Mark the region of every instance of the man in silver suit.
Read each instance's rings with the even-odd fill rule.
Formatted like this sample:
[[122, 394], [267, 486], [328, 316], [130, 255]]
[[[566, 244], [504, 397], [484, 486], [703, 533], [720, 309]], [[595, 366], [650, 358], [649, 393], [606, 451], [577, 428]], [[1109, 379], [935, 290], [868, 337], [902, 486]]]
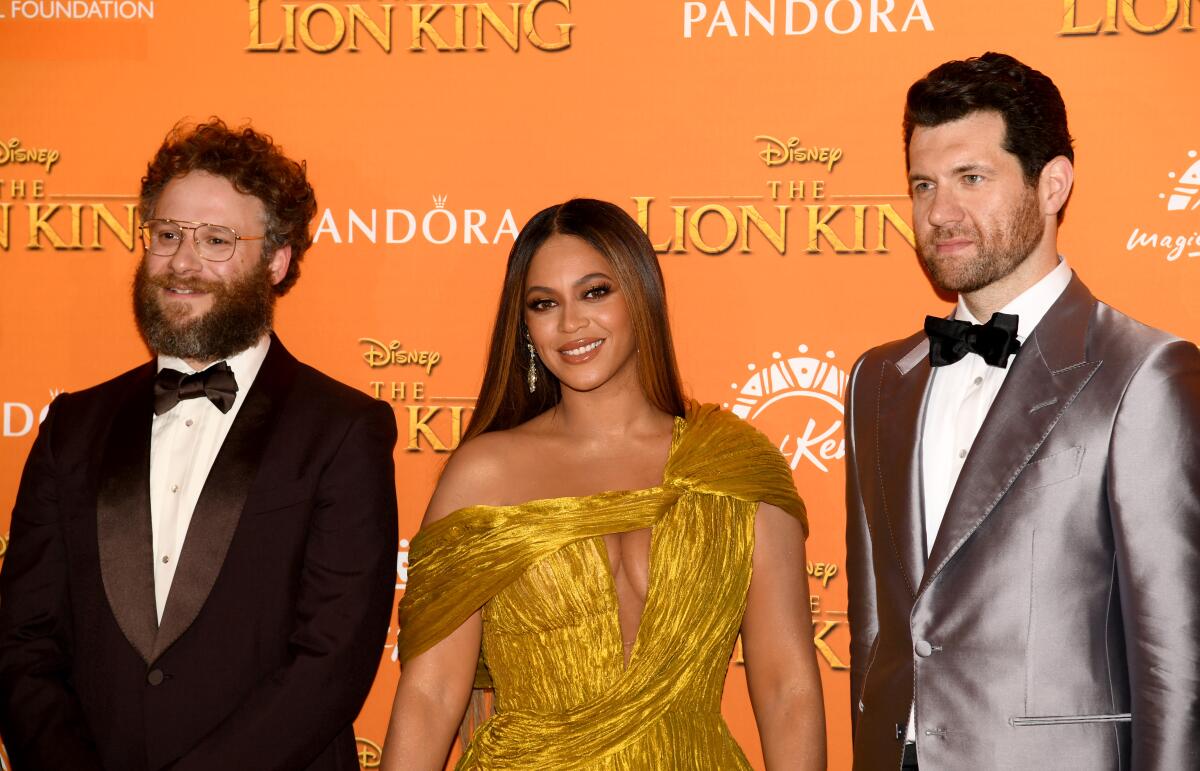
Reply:
[[959, 297], [951, 318], [927, 317], [924, 331], [866, 352], [854, 367], [848, 398], [848, 545], [855, 769], [1123, 769], [1200, 769], [1200, 352], [1194, 344], [1139, 323], [1094, 298], [1057, 250], [1057, 232], [1073, 185], [1073, 151], [1062, 96], [1049, 78], [1007, 55], [990, 54], [939, 66], [909, 89], [903, 125], [918, 252], [933, 283]]

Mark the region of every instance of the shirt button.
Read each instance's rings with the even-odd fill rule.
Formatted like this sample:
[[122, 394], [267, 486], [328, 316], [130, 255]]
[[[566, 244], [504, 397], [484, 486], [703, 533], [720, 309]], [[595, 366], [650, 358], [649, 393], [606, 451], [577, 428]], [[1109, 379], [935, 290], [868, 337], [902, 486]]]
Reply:
[[186, 427], [190, 427], [193, 425], [194, 421], [193, 419], [188, 419], [184, 422]]
[[[974, 379], [974, 384], [977, 386], [982, 384], [983, 382], [983, 376], [979, 376]], [[188, 425], [191, 425], [191, 422], [189, 420]]]
[[171, 558], [167, 555], [163, 555], [162, 557], [162, 561], [164, 564], [168, 564]]
[[170, 490], [173, 493], [177, 493], [179, 488], [178, 484], [175, 484], [171, 485]]
[[967, 455], [967, 450], [965, 449], [961, 449], [958, 454], [958, 457], [961, 459], [966, 457]]

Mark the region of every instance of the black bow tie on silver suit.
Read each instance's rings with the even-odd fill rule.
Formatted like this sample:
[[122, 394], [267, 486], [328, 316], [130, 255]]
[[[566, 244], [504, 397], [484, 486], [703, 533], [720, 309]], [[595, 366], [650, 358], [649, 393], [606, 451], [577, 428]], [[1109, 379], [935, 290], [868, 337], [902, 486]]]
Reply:
[[154, 410], [156, 415], [160, 415], [170, 410], [181, 400], [205, 396], [223, 413], [227, 413], [233, 406], [238, 389], [234, 374], [228, 363], [223, 361], [209, 367], [201, 372], [186, 375], [176, 370], [166, 368], [158, 372], [154, 386]]
[[1017, 338], [1018, 316], [996, 312], [986, 324], [973, 324], [963, 321], [927, 316], [924, 327], [930, 341], [930, 364], [935, 367], [952, 364], [960, 360], [968, 353], [975, 353], [981, 356], [988, 365], [1007, 369], [1009, 356], [1019, 350], [1021, 344]]

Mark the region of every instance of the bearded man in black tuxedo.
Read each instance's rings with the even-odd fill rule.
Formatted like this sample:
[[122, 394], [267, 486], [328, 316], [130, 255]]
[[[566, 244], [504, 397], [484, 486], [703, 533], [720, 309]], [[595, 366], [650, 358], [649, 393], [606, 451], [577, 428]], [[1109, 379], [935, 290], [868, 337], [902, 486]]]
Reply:
[[303, 165], [287, 158], [270, 138], [249, 128], [234, 130], [215, 120], [171, 132], [150, 164], [140, 190], [144, 253], [134, 281], [135, 317], [154, 360], [93, 388], [57, 398], [29, 454], [12, 517], [11, 545], [0, 571], [0, 731], [16, 769], [358, 769], [352, 725], [374, 678], [390, 618], [397, 540], [393, 453], [397, 430], [391, 409], [295, 360], [272, 332], [273, 305], [296, 281], [317, 204]]

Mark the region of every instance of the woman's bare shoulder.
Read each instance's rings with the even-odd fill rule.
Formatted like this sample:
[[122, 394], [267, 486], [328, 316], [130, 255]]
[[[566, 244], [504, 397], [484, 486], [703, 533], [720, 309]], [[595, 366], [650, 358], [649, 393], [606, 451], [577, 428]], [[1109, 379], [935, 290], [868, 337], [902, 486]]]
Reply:
[[465, 442], [453, 452], [446, 465], [431, 499], [424, 518], [425, 525], [441, 519], [457, 510], [474, 506], [500, 505], [511, 499], [511, 490], [515, 475], [521, 473], [522, 460], [528, 453], [529, 437], [518, 427], [514, 429], [484, 433]]

